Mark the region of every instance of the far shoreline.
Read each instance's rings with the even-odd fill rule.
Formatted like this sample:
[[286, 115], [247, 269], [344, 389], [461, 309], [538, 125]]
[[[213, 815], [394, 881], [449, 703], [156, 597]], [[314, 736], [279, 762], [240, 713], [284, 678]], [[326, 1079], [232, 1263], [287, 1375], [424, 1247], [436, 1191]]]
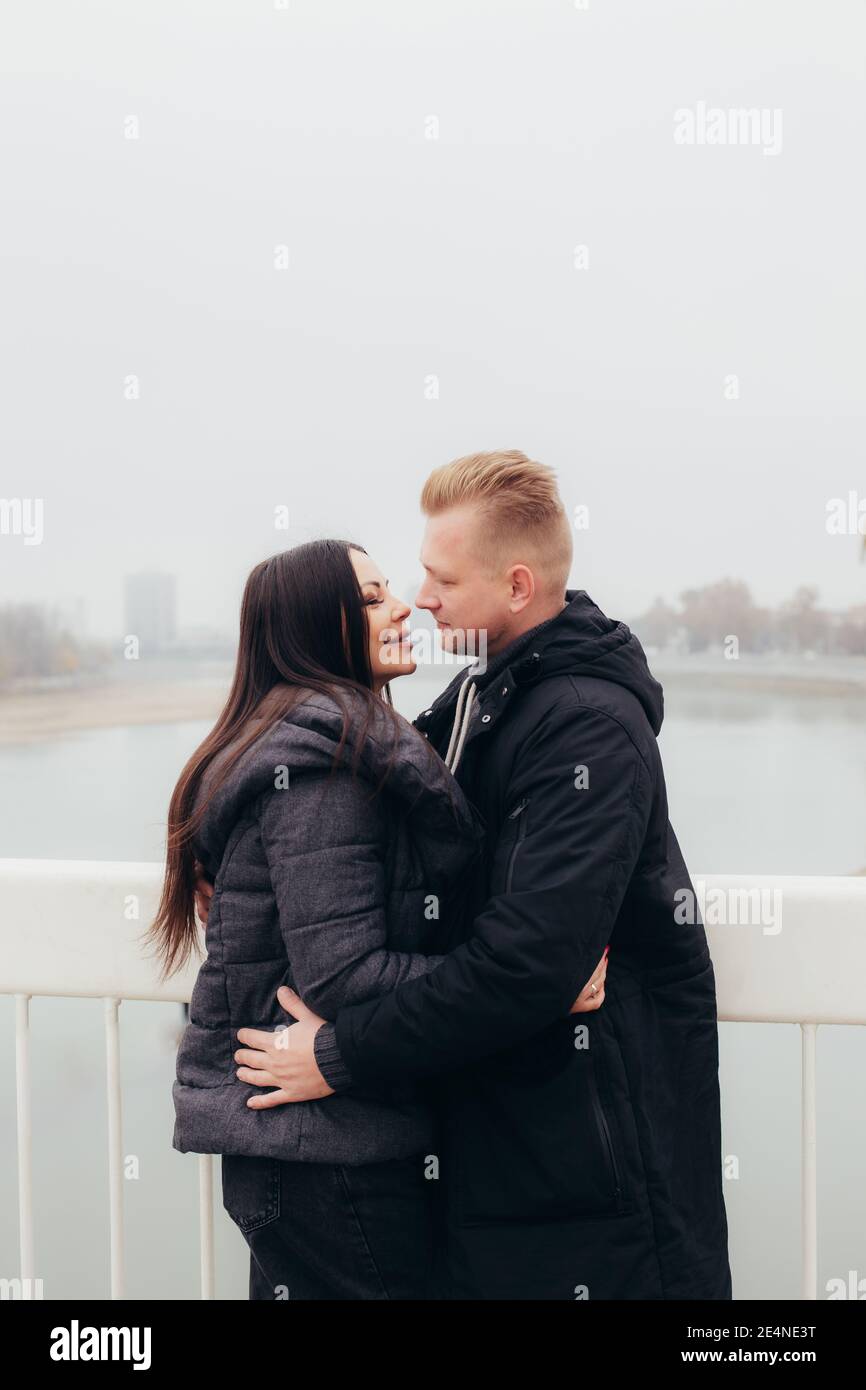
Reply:
[[104, 681], [61, 690], [33, 690], [26, 693], [0, 693], [0, 746], [17, 746], [31, 744], [73, 733], [116, 727], [152, 724], [171, 724], [199, 720], [215, 720], [225, 701], [229, 688], [199, 682], [149, 681], [136, 682]]
[[[227, 697], [230, 681], [185, 679], [121, 680], [111, 678], [92, 680], [60, 689], [32, 686], [27, 690], [0, 691], [0, 746], [22, 746], [74, 733], [114, 727], [215, 720]], [[666, 691], [723, 695], [774, 694], [796, 697], [824, 697], [866, 700], [866, 681], [837, 674], [826, 676], [790, 672], [738, 670], [728, 665], [721, 671], [704, 668], [690, 671], [681, 667], [666, 671], [662, 660], [651, 665]], [[426, 673], [428, 681], [434, 672], [441, 677], [442, 689], [454, 673], [421, 666], [416, 676], [420, 690]], [[413, 677], [408, 678], [400, 693], [409, 694]], [[419, 695], [419, 710], [430, 696]]]

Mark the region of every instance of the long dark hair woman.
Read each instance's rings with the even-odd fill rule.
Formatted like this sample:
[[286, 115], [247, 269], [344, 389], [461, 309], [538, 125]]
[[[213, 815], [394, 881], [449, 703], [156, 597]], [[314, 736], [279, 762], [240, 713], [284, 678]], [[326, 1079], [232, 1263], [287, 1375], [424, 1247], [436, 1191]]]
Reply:
[[361, 546], [338, 540], [317, 540], [275, 555], [253, 568], [244, 590], [235, 676], [225, 708], [178, 780], [169, 808], [166, 871], [158, 913], [146, 937], [158, 949], [165, 977], [185, 965], [201, 937], [194, 910], [197, 863], [215, 884], [205, 931], [207, 955], [199, 969], [177, 1058], [174, 1146], [178, 1151], [222, 1154], [223, 1204], [250, 1246], [250, 1297], [272, 1299], [425, 1299], [439, 1297], [436, 1183], [428, 1180], [436, 1141], [434, 1109], [422, 1086], [350, 1088], [324, 1100], [258, 1109], [245, 1104], [255, 1088], [237, 1078], [237, 1028], [278, 1029], [288, 1021], [275, 995], [286, 983], [321, 1017], [333, 1018], [341, 1007], [381, 994], [439, 965], [452, 937], [461, 893], [480, 856], [484, 827], [444, 763], [413, 726], [393, 709], [388, 681], [416, 670], [404, 621], [410, 612]]

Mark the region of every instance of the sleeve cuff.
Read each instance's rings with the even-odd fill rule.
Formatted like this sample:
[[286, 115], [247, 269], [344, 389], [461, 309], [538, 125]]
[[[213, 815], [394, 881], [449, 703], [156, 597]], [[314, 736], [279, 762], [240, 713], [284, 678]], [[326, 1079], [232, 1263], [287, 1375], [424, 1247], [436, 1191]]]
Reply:
[[319, 1070], [327, 1084], [336, 1092], [352, 1085], [352, 1076], [343, 1062], [337, 1042], [334, 1023], [326, 1022], [317, 1031], [314, 1038], [314, 1057]]

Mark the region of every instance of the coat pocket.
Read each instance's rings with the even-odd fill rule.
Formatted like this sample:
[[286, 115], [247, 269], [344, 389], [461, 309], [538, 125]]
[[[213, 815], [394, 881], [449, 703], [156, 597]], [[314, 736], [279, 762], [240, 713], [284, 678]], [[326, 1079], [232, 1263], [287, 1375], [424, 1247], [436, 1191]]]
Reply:
[[242, 1232], [246, 1233], [275, 1221], [280, 1216], [280, 1161], [272, 1158], [231, 1154], [222, 1154], [222, 1185], [223, 1207]]
[[617, 1151], [617, 1133], [609, 1118], [591, 1049], [576, 1050], [571, 1042], [571, 1054], [561, 1066], [541, 1068], [533, 1075], [516, 1073], [497, 1076], [488, 1069], [483, 1079], [468, 1087], [462, 1096], [454, 1132], [454, 1195], [457, 1223], [465, 1226], [617, 1215], [629, 1210], [624, 1180], [624, 1166]]
[[515, 868], [522, 843], [527, 833], [529, 808], [529, 797], [523, 797], [507, 812], [501, 824], [489, 864], [490, 894], [512, 891]]

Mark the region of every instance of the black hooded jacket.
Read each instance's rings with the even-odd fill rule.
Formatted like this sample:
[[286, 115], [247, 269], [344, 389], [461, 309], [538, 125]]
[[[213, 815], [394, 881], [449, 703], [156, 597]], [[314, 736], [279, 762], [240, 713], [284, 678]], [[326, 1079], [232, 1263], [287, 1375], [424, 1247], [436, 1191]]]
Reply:
[[[341, 1011], [316, 1037], [325, 1077], [334, 1087], [433, 1076], [442, 1111], [441, 1158], [449, 1221], [452, 1298], [731, 1299], [723, 1191], [715, 978], [690, 878], [670, 822], [657, 736], [663, 719], [663, 697], [638, 641], [625, 624], [608, 619], [583, 591], [568, 590], [562, 612], [521, 637], [482, 669], [462, 671], [415, 725], [432, 741], [486, 821], [487, 843], [481, 870], [466, 886], [467, 932], [436, 969], [374, 1000]], [[610, 944], [605, 1003], [594, 1013], [568, 1013]]]

